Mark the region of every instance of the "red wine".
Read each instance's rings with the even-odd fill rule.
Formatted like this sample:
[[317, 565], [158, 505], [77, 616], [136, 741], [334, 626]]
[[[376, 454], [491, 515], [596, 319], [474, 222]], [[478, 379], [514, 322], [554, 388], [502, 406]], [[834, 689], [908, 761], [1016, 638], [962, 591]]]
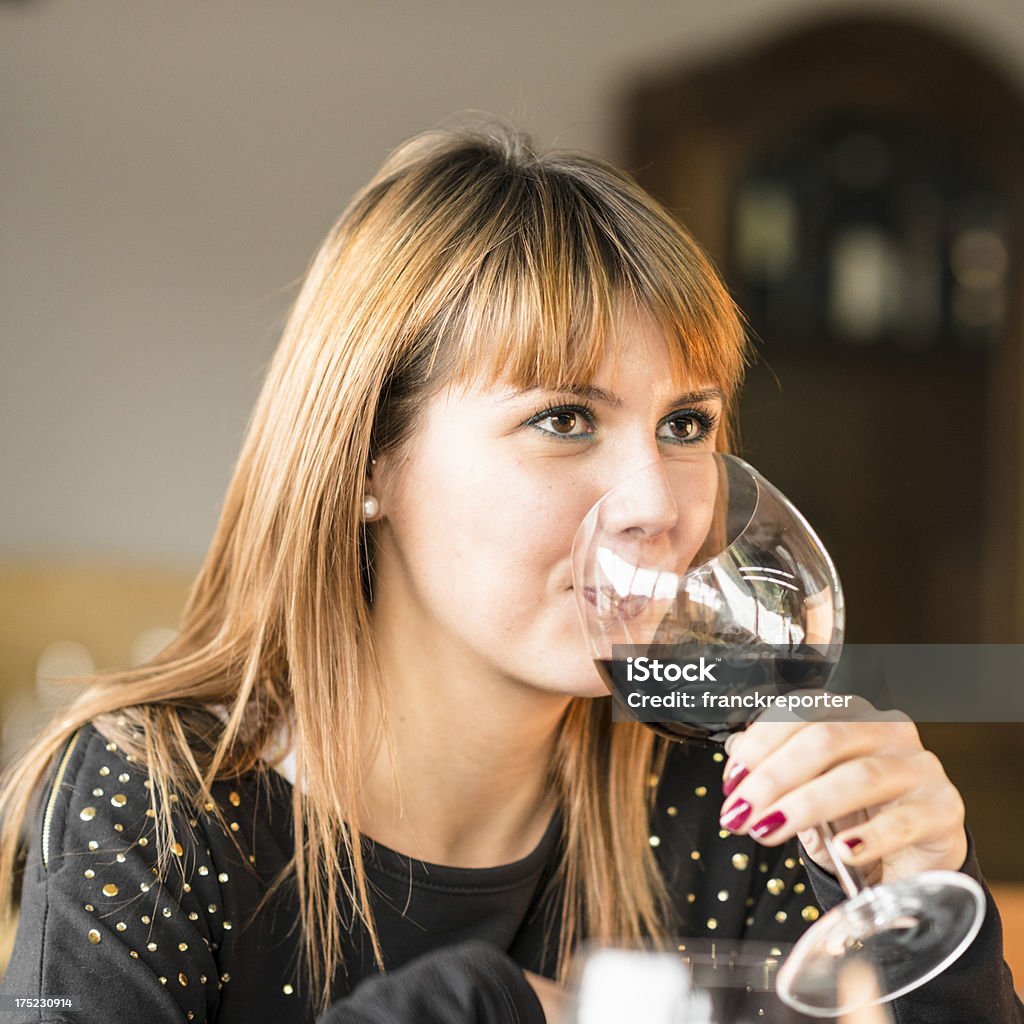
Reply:
[[722, 645], [682, 644], [617, 649], [617, 657], [594, 661], [615, 703], [616, 719], [639, 721], [660, 735], [675, 740], [721, 741], [728, 733], [743, 729], [774, 702], [797, 690], [823, 690], [831, 677], [839, 653], [802, 645], [794, 648], [773, 648], [767, 645], [732, 647]]

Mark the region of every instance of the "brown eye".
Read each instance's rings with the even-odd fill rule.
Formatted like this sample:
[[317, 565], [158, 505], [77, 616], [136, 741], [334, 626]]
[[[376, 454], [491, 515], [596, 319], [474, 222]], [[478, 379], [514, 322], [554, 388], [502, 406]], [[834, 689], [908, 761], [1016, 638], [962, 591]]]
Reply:
[[667, 422], [674, 437], [681, 440], [691, 440], [700, 433], [702, 426], [693, 415], [688, 415], [675, 417]]
[[563, 411], [552, 415], [549, 418], [555, 432], [562, 434], [568, 434], [572, 433], [576, 426], [578, 418], [576, 413], [567, 411]]

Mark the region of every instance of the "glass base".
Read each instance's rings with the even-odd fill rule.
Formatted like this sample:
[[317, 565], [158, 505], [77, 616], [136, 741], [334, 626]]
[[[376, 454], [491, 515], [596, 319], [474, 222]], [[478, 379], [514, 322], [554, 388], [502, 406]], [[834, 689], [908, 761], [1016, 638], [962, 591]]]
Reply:
[[[966, 874], [950, 871], [930, 871], [899, 881], [868, 888], [828, 912], [802, 936], [780, 968], [777, 977], [777, 994], [782, 1001], [810, 1017], [835, 1017], [863, 1006], [890, 1001], [926, 983], [955, 961], [973, 941], [985, 917], [984, 889]], [[865, 961], [877, 978], [879, 998], [851, 1000], [838, 984], [842, 967], [854, 961]]]

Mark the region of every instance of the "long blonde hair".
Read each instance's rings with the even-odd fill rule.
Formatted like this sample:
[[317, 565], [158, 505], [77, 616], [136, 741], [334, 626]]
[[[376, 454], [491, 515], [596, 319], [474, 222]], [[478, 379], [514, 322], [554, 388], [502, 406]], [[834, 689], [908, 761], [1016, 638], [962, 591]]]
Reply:
[[[370, 456], [403, 443], [428, 397], [445, 381], [506, 380], [516, 386], [551, 386], [588, 379], [619, 343], [615, 317], [627, 304], [653, 316], [671, 342], [673, 373], [682, 380], [715, 382], [732, 396], [742, 376], [747, 347], [740, 315], [708, 260], [686, 231], [629, 176], [594, 156], [571, 152], [537, 153], [528, 137], [498, 122], [427, 131], [398, 147], [337, 220], [310, 265], [258, 398], [209, 551], [190, 592], [177, 638], [145, 666], [86, 678], [87, 689], [45, 729], [28, 754], [8, 771], [1, 794], [0, 892], [9, 910], [21, 829], [51, 761], [74, 732], [89, 721], [148, 769], [159, 806], [161, 865], [170, 863], [170, 795], [202, 807], [215, 780], [267, 767], [260, 754], [281, 728], [294, 742], [302, 784], [294, 786], [295, 854], [275, 884], [294, 874], [301, 905], [304, 956], [318, 1012], [329, 1004], [332, 978], [342, 962], [342, 927], [363, 920], [383, 970], [363, 864], [358, 812], [361, 713], [369, 686], [381, 687], [371, 629], [373, 536], [360, 514]], [[611, 724], [609, 700], [576, 698], [563, 715], [549, 777], [565, 819], [557, 877], [563, 893], [558, 963], [564, 979], [573, 947], [582, 936], [664, 936], [671, 927], [667, 895], [648, 841], [651, 777], [659, 774], [666, 750], [651, 732], [635, 724]], [[195, 710], [219, 706], [229, 713], [224, 727], [208, 745], [197, 745], [188, 728]]]

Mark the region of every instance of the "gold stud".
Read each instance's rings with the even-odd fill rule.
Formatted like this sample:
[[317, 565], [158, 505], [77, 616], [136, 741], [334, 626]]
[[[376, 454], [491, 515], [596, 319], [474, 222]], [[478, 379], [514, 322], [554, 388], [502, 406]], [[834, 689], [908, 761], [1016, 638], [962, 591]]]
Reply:
[[701, 855], [699, 851], [695, 850], [690, 853], [691, 859], [695, 861], [700, 859]]
[[190, 818], [189, 821], [190, 826], [195, 827], [198, 825], [197, 820], [194, 818]]
[[720, 829], [718, 835], [720, 839], [728, 839], [731, 834], [728, 830]]
[[796, 862], [794, 858], [790, 857], [785, 860], [784, 864], [786, 868], [791, 869], [796, 866]]
[[94, 877], [95, 873], [93, 869], [86, 869], [83, 873], [85, 878], [89, 878], [90, 879]]
[[232, 923], [226, 919], [223, 923], [224, 930], [232, 930]]
[[226, 972], [221, 975], [221, 982], [226, 983], [230, 981], [230, 974]]
[[284, 994], [289, 995], [293, 994], [294, 989], [290, 983], [285, 983], [282, 990]]
[[759, 866], [759, 871], [762, 873], [767, 873], [769, 867], [767, 863], [760, 863]]
[[140, 846], [148, 846], [149, 841], [146, 836], [141, 836], [138, 841]]
[[239, 829], [239, 824], [235, 821], [230, 822], [230, 830], [237, 832]]
[[720, 763], [724, 760], [724, 756], [721, 752], [717, 751], [713, 755], [713, 761]]
[[151, 952], [156, 951], [158, 947], [156, 942], [151, 941], [147, 945], [147, 949]]
[[787, 915], [785, 911], [778, 911], [775, 915], [775, 920], [779, 923], [784, 923], [787, 919]]
[[208, 905], [208, 912], [211, 913], [215, 913], [217, 909], [216, 904], [212, 903]]
[[188, 918], [190, 921], [194, 921], [198, 919], [198, 915], [195, 911], [188, 913]]
[[678, 812], [677, 807], [673, 805], [668, 807], [666, 812], [668, 816], [673, 817], [677, 816]]
[[179, 973], [178, 978], [179, 983], [185, 988], [188, 984], [188, 979], [184, 973]]
[[150, 891], [150, 885], [145, 882], [140, 883], [140, 889], [143, 893]]
[[116, 861], [119, 863], [124, 863], [126, 859], [124, 854], [118, 853], [116, 856]]
[[691, 904], [695, 902], [696, 898], [695, 893], [687, 893], [687, 902]]
[[728, 891], [723, 889], [717, 893], [717, 897], [720, 902], [726, 902], [729, 897]]
[[187, 1020], [191, 1021], [191, 1020], [195, 1019], [192, 1011], [188, 1011], [187, 1016]]
[[88, 844], [88, 849], [91, 851], [95, 851], [98, 847], [99, 843], [95, 840], [91, 840]]
[[745, 907], [751, 907], [754, 905], [755, 901], [753, 897], [748, 897], [745, 901]]
[[654, 847], [658, 847], [660, 844], [660, 839], [657, 835], [653, 835], [649, 837], [649, 842], [650, 846]]
[[801, 912], [801, 916], [804, 921], [811, 922], [816, 921], [819, 916], [819, 909], [813, 906], [809, 905], [803, 908]]
[[183, 892], [187, 893], [191, 892], [191, 885], [187, 882], [183, 882]]
[[122, 932], [126, 930], [127, 926], [124, 922], [117, 922], [116, 926], [116, 930], [120, 931]]
[[112, 883], [104, 884], [102, 891], [108, 897], [113, 897], [117, 895], [119, 891], [118, 886]]
[[121, 773], [118, 777], [118, 781], [122, 783], [127, 783], [130, 779], [130, 775], [127, 773]]
[[162, 911], [163, 916], [166, 918], [171, 918], [172, 914], [171, 908], [165, 907]]
[[751, 916], [748, 916], [745, 920], [745, 924], [749, 927], [753, 925], [755, 919]]
[[248, 857], [250, 863], [255, 863], [256, 859], [255, 855], [251, 854]]
[[794, 885], [793, 888], [794, 893], [801, 894], [805, 891], [806, 887], [804, 883], [800, 882]]
[[241, 801], [240, 797], [238, 793], [234, 791], [229, 794], [229, 799], [231, 804], [236, 807], [240, 806]]
[[218, 881], [222, 883], [228, 882], [229, 878], [228, 874], [225, 872], [221, 872], [218, 876]]
[[152, 781], [147, 778], [143, 783], [144, 788], [151, 789], [152, 787]]
[[745, 870], [749, 864], [749, 856], [745, 853], [737, 853], [732, 856], [731, 861], [733, 867], [738, 870]]
[[133, 950], [130, 951], [130, 956], [133, 958], [138, 959], [139, 955], [137, 951]]
[[177, 856], [182, 856], [184, 851], [182, 846], [179, 842], [174, 842], [171, 848], [173, 853]]
[[151, 919], [149, 915], [143, 915], [141, 918], [142, 923], [148, 925], [151, 923]]
[[113, 795], [110, 801], [112, 805], [119, 808], [124, 806], [127, 802], [127, 797], [123, 794], [118, 794]]
[[781, 956], [781, 949], [777, 947], [772, 947], [769, 952], [771, 956]]
[[200, 865], [198, 869], [198, 873], [202, 876], [208, 875], [209, 871], [208, 867], [204, 865]]
[[151, 807], [145, 811], [146, 816], [150, 818], [155, 818], [156, 814], [155, 810]]
[[707, 920], [707, 925], [708, 929], [713, 930], [717, 928], [718, 923], [716, 919], [712, 917]]
[[113, 752], [117, 750], [116, 743], [112, 742], [108, 742], [105, 749], [109, 752]]
[[707, 792], [707, 787], [702, 785], [695, 788], [694, 792], [697, 797], [702, 797], [706, 796]]
[[178, 944], [179, 951], [187, 951], [188, 947], [187, 943], [182, 942]]
[[202, 984], [205, 984], [207, 981], [207, 977], [205, 974], [201, 974], [200, 979]]
[[98, 944], [101, 940], [101, 933], [96, 929], [90, 929], [88, 933], [89, 941], [93, 944]]
[[204, 810], [211, 813], [214, 809], [214, 804], [210, 801], [206, 801], [204, 804]]
[[92, 792], [93, 797], [100, 797], [104, 794], [104, 790], [100, 787], [95, 787]]
[[114, 828], [117, 832], [119, 832], [123, 831], [123, 827], [125, 827], [120, 823], [115, 823]]
[[785, 887], [783, 881], [779, 878], [770, 878], [766, 884], [766, 887], [769, 893], [776, 896], [782, 893]]
[[110, 770], [108, 766], [103, 766], [98, 770], [98, 774], [102, 776], [106, 776], [110, 774]]
[[80, 815], [80, 819], [84, 821], [90, 821], [94, 819], [96, 812], [96, 807], [88, 806], [81, 810]]
[[648, 779], [648, 787], [656, 787], [659, 782], [659, 776], [655, 774], [649, 774]]
[[89, 912], [93, 912], [95, 908], [92, 904], [85, 904], [84, 909]]

